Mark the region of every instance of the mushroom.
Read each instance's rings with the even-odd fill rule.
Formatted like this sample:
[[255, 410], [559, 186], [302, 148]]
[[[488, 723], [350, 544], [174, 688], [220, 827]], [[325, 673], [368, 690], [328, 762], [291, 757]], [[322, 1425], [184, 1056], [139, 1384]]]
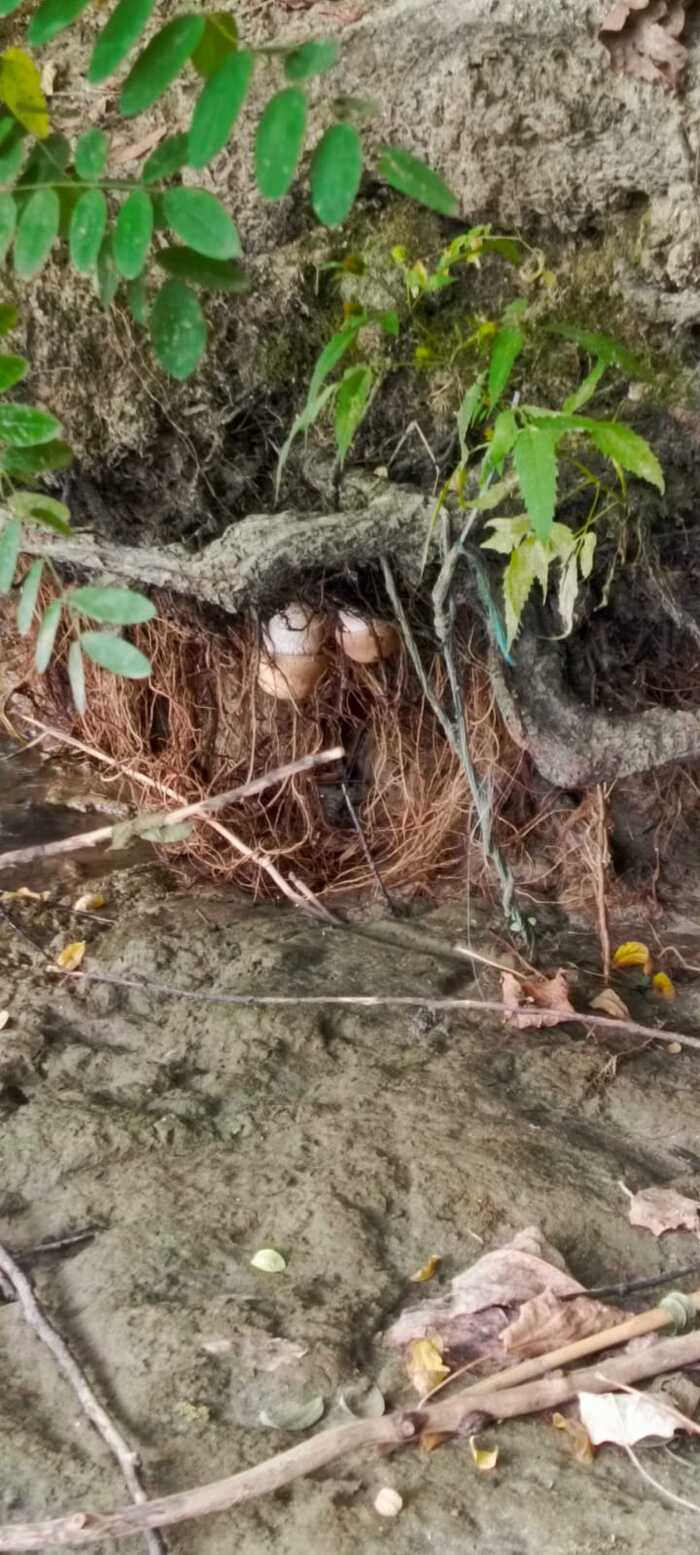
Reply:
[[323, 646], [327, 633], [327, 621], [302, 603], [292, 602], [269, 620], [263, 630], [263, 645], [258, 674], [258, 684], [262, 690], [280, 700], [303, 701], [312, 694], [326, 667], [327, 661]]
[[398, 651], [400, 641], [397, 629], [389, 622], [374, 618], [366, 618], [357, 612], [349, 611], [340, 611], [336, 637], [338, 642], [348, 657], [357, 663], [366, 664], [374, 663], [390, 656]]

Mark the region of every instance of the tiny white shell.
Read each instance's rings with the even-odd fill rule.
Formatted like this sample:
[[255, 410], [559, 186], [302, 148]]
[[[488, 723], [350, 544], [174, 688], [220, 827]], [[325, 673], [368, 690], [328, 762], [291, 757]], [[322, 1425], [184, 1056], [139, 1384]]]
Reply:
[[396, 1517], [403, 1508], [403, 1499], [397, 1491], [387, 1486], [381, 1488], [374, 1499], [374, 1508], [382, 1517]]
[[347, 656], [355, 662], [367, 664], [376, 662], [394, 654], [399, 649], [399, 638], [397, 630], [391, 623], [374, 618], [366, 618], [355, 612], [341, 611], [339, 615], [339, 623], [336, 633], [337, 640]]
[[280, 655], [307, 655], [315, 653], [322, 647], [328, 632], [328, 624], [326, 618], [312, 611], [310, 607], [297, 602], [292, 602], [268, 621], [263, 631], [264, 646], [270, 658], [278, 659]]

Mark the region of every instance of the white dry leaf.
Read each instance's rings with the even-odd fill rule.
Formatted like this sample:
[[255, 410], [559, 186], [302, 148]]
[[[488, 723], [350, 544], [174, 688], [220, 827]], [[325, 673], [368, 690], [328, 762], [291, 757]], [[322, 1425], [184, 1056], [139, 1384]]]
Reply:
[[387, 1518], [397, 1517], [403, 1506], [403, 1499], [397, 1491], [387, 1486], [380, 1489], [374, 1500], [374, 1507], [380, 1516]]
[[8, 1009], [0, 1010], [0, 1031], [4, 1030], [10, 1019], [10, 1013]]
[[608, 1442], [622, 1446], [631, 1446], [648, 1437], [670, 1439], [680, 1427], [667, 1407], [650, 1395], [641, 1393], [627, 1394], [581, 1392], [578, 1396], [581, 1419], [593, 1444]]
[[642, 1190], [631, 1196], [629, 1206], [629, 1218], [630, 1224], [648, 1229], [657, 1237], [670, 1230], [684, 1229], [696, 1234], [700, 1233], [700, 1204], [672, 1188], [657, 1186]]
[[256, 1252], [250, 1261], [253, 1268], [268, 1273], [279, 1273], [285, 1271], [287, 1266], [285, 1258], [277, 1250], [270, 1248], [263, 1248]]

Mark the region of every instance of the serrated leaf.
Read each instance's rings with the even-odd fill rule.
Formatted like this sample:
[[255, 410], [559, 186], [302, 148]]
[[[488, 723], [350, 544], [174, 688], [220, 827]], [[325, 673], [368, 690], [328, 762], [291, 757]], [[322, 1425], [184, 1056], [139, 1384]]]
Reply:
[[361, 364], [354, 368], [348, 369], [342, 380], [337, 393], [335, 427], [336, 441], [341, 466], [344, 461], [355, 434], [367, 410], [374, 381], [374, 375], [371, 368], [365, 364]]
[[93, 128], [84, 133], [79, 139], [76, 144], [74, 156], [74, 167], [79, 178], [85, 181], [91, 181], [99, 179], [104, 172], [107, 161], [109, 145], [108, 136], [103, 131]]
[[532, 543], [525, 539], [512, 553], [503, 578], [503, 587], [507, 636], [507, 646], [509, 650], [519, 629], [522, 613], [537, 575]]
[[126, 588], [106, 586], [84, 586], [72, 590], [67, 601], [70, 607], [96, 620], [113, 625], [132, 625], [147, 622], [155, 617], [155, 607], [144, 595]]
[[529, 517], [525, 515], [518, 515], [517, 517], [488, 520], [487, 524], [494, 532], [481, 542], [481, 548], [491, 550], [499, 554], [508, 555], [516, 548], [528, 533], [531, 527]]
[[22, 527], [20, 519], [13, 519], [6, 523], [0, 535], [0, 594], [7, 594], [12, 586], [21, 544]]
[[524, 338], [521, 331], [516, 328], [504, 328], [499, 330], [493, 340], [488, 377], [488, 392], [493, 406], [501, 396], [508, 383], [516, 360], [523, 348]]
[[311, 163], [310, 178], [312, 205], [318, 220], [327, 227], [336, 227], [345, 220], [354, 202], [360, 185], [363, 161], [362, 144], [357, 130], [347, 122], [332, 126], [326, 131], [314, 152]]
[[9, 193], [1, 193], [0, 198], [0, 263], [3, 261], [14, 236], [16, 223], [17, 209], [15, 201]]
[[647, 376], [643, 365], [638, 357], [621, 344], [605, 334], [586, 330], [577, 326], [552, 324], [546, 326], [549, 332], [557, 335], [577, 345], [582, 349], [606, 364], [616, 364], [632, 377], [639, 378]]
[[514, 462], [523, 499], [537, 538], [544, 543], [548, 538], [555, 511], [557, 470], [554, 438], [549, 432], [528, 424], [518, 432], [513, 449]]
[[17, 627], [21, 636], [26, 636], [31, 629], [44, 567], [44, 560], [39, 558], [32, 565], [21, 587], [17, 611]]
[[10, 355], [0, 355], [0, 391], [5, 391], [23, 379], [28, 371], [28, 362], [22, 357]]
[[187, 246], [208, 257], [223, 260], [237, 257], [241, 251], [240, 241], [236, 227], [228, 214], [214, 196], [203, 190], [188, 188], [168, 189], [163, 198], [164, 211], [169, 226]]
[[625, 470], [653, 485], [663, 494], [665, 487], [664, 476], [658, 460], [646, 440], [625, 424], [609, 421], [597, 421], [592, 419], [580, 418], [591, 440], [601, 453]]
[[28, 448], [10, 447], [4, 453], [0, 462], [0, 467], [13, 477], [24, 478], [53, 471], [63, 470], [69, 466], [73, 458], [72, 450], [64, 441], [52, 439], [42, 445]]
[[51, 602], [45, 610], [39, 629], [35, 649], [35, 666], [38, 673], [43, 673], [48, 666], [53, 649], [62, 608], [62, 602], [60, 598]]
[[59, 422], [50, 414], [34, 407], [14, 404], [0, 404], [0, 440], [13, 447], [24, 448], [47, 442], [55, 438], [61, 430]]
[[79, 273], [86, 274], [93, 271], [97, 263], [106, 228], [108, 212], [106, 198], [101, 189], [94, 188], [85, 191], [78, 200], [71, 218], [69, 230], [69, 251], [72, 264]]
[[182, 15], [165, 24], [150, 41], [133, 66], [122, 88], [119, 101], [120, 112], [126, 117], [132, 117], [146, 110], [165, 92], [199, 44], [204, 33], [204, 18], [200, 16]]
[[299, 83], [317, 75], [325, 73], [336, 64], [338, 56], [338, 45], [334, 40], [316, 41], [311, 40], [295, 48], [285, 56], [284, 69], [288, 80], [293, 83]]
[[549, 549], [562, 561], [567, 561], [575, 547], [576, 542], [571, 529], [565, 524], [554, 522], [551, 527], [548, 542]]
[[560, 579], [558, 599], [558, 608], [562, 623], [564, 636], [568, 636], [572, 631], [575, 605], [578, 594], [578, 574], [577, 557], [575, 553], [562, 567]]
[[494, 423], [493, 434], [483, 461], [483, 469], [484, 475], [493, 471], [498, 472], [502, 467], [507, 456], [513, 448], [518, 431], [517, 423], [512, 410], [508, 409], [499, 413]]
[[153, 233], [153, 208], [149, 196], [143, 189], [135, 188], [128, 196], [119, 211], [114, 231], [113, 242], [114, 260], [120, 273], [126, 280], [134, 280], [144, 268]]
[[186, 165], [188, 160], [188, 133], [180, 132], [168, 137], [147, 157], [142, 170], [142, 175], [145, 182], [158, 182], [168, 179]]
[[55, 190], [47, 188], [35, 191], [28, 199], [19, 216], [14, 245], [14, 266], [16, 275], [25, 281], [31, 279], [39, 273], [48, 258], [59, 229], [60, 211], [59, 199]]
[[380, 157], [378, 172], [392, 188], [445, 216], [455, 216], [458, 210], [458, 201], [442, 180], [421, 160], [401, 148], [385, 146]]
[[234, 17], [228, 12], [214, 12], [206, 15], [204, 32], [201, 40], [192, 56], [192, 64], [200, 75], [209, 80], [224, 60], [236, 51], [238, 42], [238, 28]]
[[120, 0], [97, 39], [91, 58], [87, 74], [88, 83], [95, 84], [101, 83], [116, 71], [141, 36], [153, 11], [155, 0]]
[[78, 969], [84, 958], [86, 950], [86, 942], [78, 941], [69, 944], [56, 956], [54, 966], [64, 972], [71, 972]]
[[57, 533], [70, 536], [73, 532], [70, 523], [70, 511], [64, 503], [42, 493], [22, 492], [14, 491], [7, 502], [10, 509], [27, 522], [37, 523]]
[[170, 279], [162, 286], [150, 313], [149, 327], [155, 353], [162, 366], [176, 379], [183, 380], [195, 370], [206, 347], [207, 331], [205, 319], [198, 301], [187, 285], [177, 279]]
[[289, 87], [279, 92], [268, 102], [258, 123], [255, 145], [255, 172], [258, 189], [265, 199], [275, 200], [286, 194], [292, 183], [301, 154], [306, 130], [307, 106], [305, 94], [299, 87]]
[[590, 575], [592, 571], [597, 541], [597, 537], [594, 531], [589, 531], [585, 536], [581, 544], [579, 552], [579, 566], [582, 578], [587, 579]]
[[251, 280], [238, 261], [216, 260], [200, 254], [191, 248], [172, 245], [158, 251], [154, 256], [158, 264], [170, 274], [192, 282], [208, 289], [242, 293], [250, 290]]
[[48, 109], [37, 66], [27, 53], [18, 48], [9, 48], [0, 55], [0, 97], [6, 104], [17, 121], [39, 141], [48, 137], [50, 129]]
[[103, 240], [98, 254], [96, 270], [96, 287], [98, 296], [102, 306], [106, 308], [110, 307], [118, 289], [120, 279], [114, 256], [113, 239], [112, 233], [108, 232]]
[[256, 1252], [250, 1260], [251, 1266], [258, 1270], [269, 1273], [280, 1273], [286, 1270], [287, 1265], [284, 1257], [277, 1250], [270, 1248], [263, 1248]]
[[579, 386], [563, 403], [563, 410], [567, 413], [573, 413], [577, 411], [592, 398], [607, 368], [607, 364], [600, 358]]
[[151, 664], [147, 657], [138, 649], [124, 638], [106, 633], [89, 631], [81, 633], [80, 642], [83, 652], [96, 664], [112, 673], [126, 678], [137, 679], [148, 678], [151, 673]]
[[86, 8], [91, 0], [43, 0], [30, 22], [27, 34], [27, 39], [30, 45], [35, 48], [45, 45], [77, 19]]
[[14, 328], [18, 321], [19, 315], [17, 307], [13, 304], [4, 303], [0, 303], [0, 336], [10, 332]]
[[188, 138], [187, 162], [193, 167], [202, 168], [220, 152], [226, 144], [245, 100], [251, 81], [255, 58], [251, 50], [241, 50], [224, 61], [206, 83], [196, 103]]

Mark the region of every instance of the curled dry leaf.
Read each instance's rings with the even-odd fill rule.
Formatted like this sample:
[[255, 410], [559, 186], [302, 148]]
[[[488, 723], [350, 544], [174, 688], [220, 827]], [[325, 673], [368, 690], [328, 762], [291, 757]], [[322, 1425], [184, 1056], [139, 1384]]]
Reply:
[[624, 1019], [629, 1018], [630, 1013], [628, 1008], [614, 989], [608, 987], [603, 990], [590, 1001], [590, 1008], [608, 1015], [613, 1018]]
[[631, 1196], [629, 1207], [629, 1223], [650, 1230], [656, 1237], [670, 1230], [683, 1229], [700, 1234], [700, 1204], [674, 1189], [659, 1186], [642, 1190]]
[[437, 1335], [430, 1338], [416, 1339], [411, 1341], [408, 1346], [406, 1361], [406, 1368], [410, 1379], [417, 1393], [422, 1397], [428, 1393], [449, 1375], [450, 1368], [443, 1363], [442, 1354], [442, 1342]]
[[563, 1301], [549, 1288], [541, 1294], [523, 1303], [517, 1316], [500, 1335], [500, 1344], [509, 1355], [516, 1352], [519, 1360], [551, 1351], [563, 1345], [602, 1331], [623, 1320], [627, 1314], [584, 1295]]
[[380, 1489], [374, 1499], [374, 1507], [380, 1516], [388, 1518], [396, 1517], [401, 1512], [403, 1505], [403, 1499], [397, 1491], [387, 1486]]
[[490, 1472], [495, 1469], [498, 1459], [498, 1447], [481, 1445], [477, 1436], [470, 1436], [469, 1443], [473, 1461], [478, 1472]]
[[556, 1411], [552, 1418], [552, 1422], [555, 1428], [567, 1434], [572, 1456], [577, 1462], [590, 1463], [593, 1459], [593, 1445], [586, 1429], [581, 1420], [566, 1417]]
[[665, 1000], [670, 1001], [674, 1000], [676, 996], [676, 989], [670, 977], [664, 972], [657, 972], [652, 979], [652, 986], [654, 991], [657, 996]]
[[623, 1446], [632, 1446], [639, 1441], [650, 1436], [670, 1439], [680, 1426], [670, 1409], [649, 1394], [640, 1393], [626, 1394], [581, 1392], [578, 1396], [581, 1419], [594, 1446], [606, 1441]]
[[81, 896], [74, 902], [74, 911], [98, 911], [106, 905], [106, 898], [102, 895], [98, 893], [88, 893]]
[[67, 945], [55, 958], [54, 969], [64, 972], [71, 972], [79, 968], [84, 958], [86, 950], [86, 941], [76, 941]]
[[279, 1273], [285, 1271], [287, 1266], [285, 1258], [277, 1250], [270, 1248], [263, 1248], [256, 1252], [250, 1261], [253, 1268], [268, 1273]]
[[441, 1255], [433, 1254], [422, 1267], [409, 1277], [409, 1283], [414, 1283], [425, 1282], [432, 1278], [438, 1269], [441, 1262]]
[[624, 72], [640, 80], [662, 85], [666, 90], [676, 91], [688, 57], [687, 48], [679, 42], [686, 20], [686, 0], [617, 0], [603, 20], [599, 36], [608, 53], [613, 70]]
[[642, 942], [629, 941], [623, 943], [616, 948], [613, 957], [613, 965], [618, 968], [636, 966], [642, 966], [648, 975], [651, 970], [651, 957], [648, 947]]
[[503, 1001], [507, 1008], [506, 1021], [518, 1029], [537, 1028], [556, 1025], [575, 1013], [569, 997], [569, 988], [565, 970], [559, 969], [553, 978], [533, 978], [527, 981], [522, 980], [510, 972], [504, 972], [502, 978]]

